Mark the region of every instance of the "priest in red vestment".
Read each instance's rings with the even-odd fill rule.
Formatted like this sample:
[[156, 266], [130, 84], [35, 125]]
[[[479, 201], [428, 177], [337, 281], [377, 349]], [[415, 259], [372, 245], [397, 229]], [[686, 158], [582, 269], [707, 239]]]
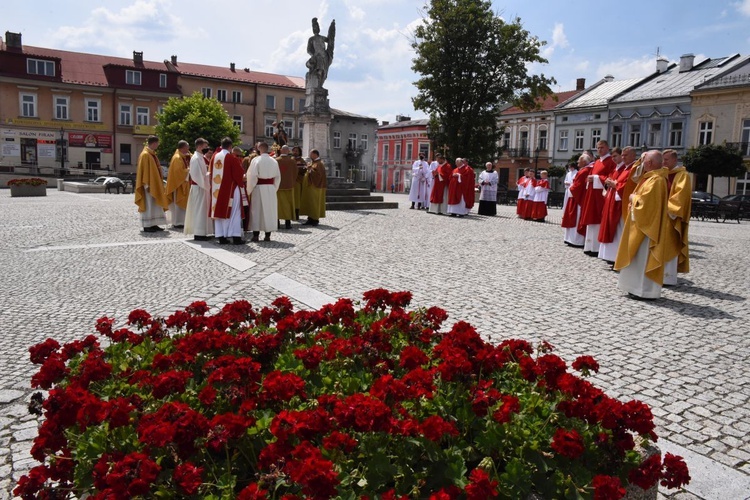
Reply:
[[629, 179], [631, 168], [636, 158], [634, 147], [628, 146], [620, 152], [620, 148], [614, 148], [612, 152], [613, 159], [617, 164], [616, 168], [605, 181], [607, 191], [598, 238], [600, 245], [598, 257], [613, 265], [616, 257], [624, 225], [623, 206], [624, 189]]
[[231, 153], [232, 145], [232, 140], [228, 138], [223, 138], [221, 146], [213, 156], [209, 167], [211, 182], [211, 199], [210, 216], [214, 219], [216, 236], [221, 244], [228, 244], [231, 236], [233, 244], [242, 244], [242, 222], [243, 214], [241, 194], [240, 190], [244, 188], [244, 172], [241, 160]]
[[[581, 224], [581, 215], [584, 198], [586, 190], [587, 179], [591, 172], [593, 167], [593, 158], [587, 153], [583, 153], [578, 160], [579, 170], [570, 188], [572, 202], [572, 212], [566, 209], [567, 220], [571, 220], [575, 221], [574, 231], [570, 231], [570, 236], [568, 240], [570, 246], [583, 247], [585, 240], [585, 226]], [[567, 203], [570, 207], [571, 202]]]
[[584, 247], [584, 253], [597, 257], [599, 248], [598, 233], [604, 207], [604, 183], [616, 166], [611, 156], [607, 141], [602, 140], [597, 143], [597, 150], [599, 157], [595, 162], [591, 173], [587, 178], [586, 191], [582, 207], [580, 224], [586, 227]]
[[453, 172], [450, 181], [448, 191], [448, 204], [447, 211], [449, 215], [462, 217], [468, 214], [474, 203], [475, 191], [475, 175], [474, 171], [465, 160], [457, 157], [456, 162], [457, 167]]
[[447, 161], [442, 154], [437, 154], [436, 159], [439, 166], [432, 173], [433, 179], [428, 212], [441, 215], [447, 214], [448, 196], [448, 187], [452, 175], [453, 167]]

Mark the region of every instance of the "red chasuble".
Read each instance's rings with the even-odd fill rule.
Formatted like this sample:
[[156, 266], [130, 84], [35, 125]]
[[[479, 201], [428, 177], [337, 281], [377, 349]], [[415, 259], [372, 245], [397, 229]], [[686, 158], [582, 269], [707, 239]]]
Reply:
[[209, 166], [210, 176], [212, 180], [212, 197], [214, 200], [211, 205], [210, 216], [215, 219], [225, 219], [230, 218], [231, 212], [232, 198], [234, 194], [235, 187], [239, 187], [244, 190], [244, 183], [243, 179], [244, 173], [240, 159], [227, 151], [219, 149], [213, 156]]
[[[622, 198], [624, 193], [624, 189], [629, 177], [631, 164], [623, 168], [622, 170], [613, 172], [613, 177], [617, 182], [616, 186], [608, 190], [605, 199], [600, 229], [598, 236], [598, 241], [602, 243], [610, 243], [613, 241], [619, 222], [622, 218]], [[616, 199], [615, 193], [621, 198], [618, 202]], [[617, 175], [615, 179], [614, 175]]]
[[430, 203], [441, 204], [443, 203], [443, 197], [445, 188], [449, 186], [450, 181], [453, 169], [449, 163], [445, 162], [436, 169], [433, 173], [433, 185], [430, 197]]
[[[592, 224], [600, 224], [601, 222], [604, 205], [604, 196], [602, 195], [603, 189], [595, 188], [593, 181], [586, 184], [586, 191], [583, 200], [580, 225], [586, 226]], [[607, 155], [606, 157], [597, 159], [593, 166], [592, 172], [588, 175], [597, 175], [602, 185], [606, 179], [616, 167], [615, 163], [611, 156]]]
[[[463, 197], [466, 208], [469, 209], [473, 207], [474, 203], [474, 193], [475, 177], [473, 169], [466, 165], [463, 166], [453, 171], [453, 175], [450, 180], [448, 198], [448, 204], [453, 205], [460, 204]], [[459, 182], [459, 176], [462, 181]]]
[[[578, 220], [577, 213], [577, 208], [583, 206], [583, 202], [586, 191], [586, 179], [591, 173], [593, 167], [589, 165], [580, 169], [570, 187], [571, 197], [569, 200], [568, 205], [572, 214], [572, 225], [563, 227], [574, 227], [577, 221], [578, 226], [577, 231], [580, 235], [585, 235], [585, 226], [581, 225], [581, 220]], [[566, 207], [566, 213], [570, 210]]]

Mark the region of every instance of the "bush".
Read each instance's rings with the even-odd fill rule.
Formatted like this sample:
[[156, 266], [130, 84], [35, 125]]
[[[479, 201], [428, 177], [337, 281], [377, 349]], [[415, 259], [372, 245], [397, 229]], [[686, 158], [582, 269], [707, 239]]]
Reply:
[[12, 179], [7, 182], [7, 186], [24, 186], [22, 185], [35, 186], [46, 185], [48, 184], [46, 180], [39, 178], [19, 178], [17, 179]]
[[[471, 324], [458, 321], [447, 332], [440, 329], [448, 315], [439, 307], [406, 311], [412, 294], [378, 289], [366, 292], [360, 310], [348, 298], [314, 311], [295, 311], [285, 296], [258, 311], [245, 301], [233, 302], [211, 316], [205, 302], [197, 302], [163, 320], [138, 309], [129, 313], [128, 328], [116, 329], [114, 318], [99, 318], [96, 328], [109, 344], [103, 348], [95, 335], [63, 345], [51, 339], [30, 348], [32, 362], [41, 365], [31, 384], [50, 392], [33, 396], [32, 408], [45, 414], [31, 453], [41, 463], [20, 480], [14, 492], [23, 498], [80, 496], [87, 492], [99, 498], [172, 497], [257, 499], [262, 498], [419, 498], [452, 499], [524, 498], [533, 491], [547, 498], [621, 498], [627, 482], [647, 489], [658, 483], [674, 489], [690, 479], [681, 457], [653, 455], [645, 460], [635, 449], [637, 441], [656, 440], [650, 408], [639, 401], [618, 402], [572, 372], [545, 341], [536, 350], [525, 340], [506, 340], [496, 346], [482, 340]], [[581, 355], [571, 365], [583, 377], [600, 369], [593, 357]]]

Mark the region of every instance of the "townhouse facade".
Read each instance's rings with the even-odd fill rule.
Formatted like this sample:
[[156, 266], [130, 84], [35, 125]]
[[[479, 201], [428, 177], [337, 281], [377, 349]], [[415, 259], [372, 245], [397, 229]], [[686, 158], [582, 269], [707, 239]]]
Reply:
[[408, 116], [398, 115], [394, 123], [384, 122], [377, 130], [376, 171], [376, 189], [383, 191], [408, 192], [411, 181], [411, 170], [413, 162], [417, 160], [420, 153], [424, 154], [427, 161], [433, 161], [432, 145], [428, 137], [428, 119], [421, 119], [413, 120]]
[[147, 136], [155, 132], [155, 116], [172, 96], [176, 98], [198, 92], [218, 100], [241, 131], [241, 146], [246, 148], [260, 140], [272, 141], [273, 122], [283, 120], [291, 145], [302, 145], [301, 120], [305, 91], [303, 78], [256, 72], [245, 69], [239, 70], [232, 64], [225, 68], [178, 62], [176, 55], [164, 62], [146, 61], [142, 52], [134, 52], [132, 59], [25, 46], [19, 33], [6, 32], [5, 38], [0, 43], [0, 171], [25, 174], [94, 173], [118, 172], [135, 173], [137, 159]]
[[359, 187], [371, 189], [375, 182], [373, 167], [375, 163], [376, 137], [378, 126], [377, 119], [331, 108], [332, 120], [330, 129], [331, 145], [330, 151], [332, 172], [329, 172], [329, 176], [345, 179]]

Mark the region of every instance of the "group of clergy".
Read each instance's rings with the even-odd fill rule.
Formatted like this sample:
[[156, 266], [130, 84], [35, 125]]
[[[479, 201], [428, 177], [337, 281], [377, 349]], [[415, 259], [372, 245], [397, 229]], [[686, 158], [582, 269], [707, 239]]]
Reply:
[[550, 190], [550, 185], [547, 171], [543, 170], [539, 173], [540, 179], [536, 179], [534, 169], [526, 168], [522, 177], [517, 180], [518, 194], [517, 207], [516, 211], [518, 216], [526, 220], [530, 220], [538, 222], [544, 222], [548, 213], [547, 210], [547, 203]]
[[159, 143], [158, 137], [150, 136], [138, 160], [135, 190], [135, 200], [144, 232], [164, 231], [161, 225], [167, 225], [166, 211], [170, 213], [171, 224], [174, 229], [183, 229], [185, 234], [194, 236], [194, 240], [207, 241], [216, 237], [219, 244], [245, 244], [243, 237], [246, 231], [252, 231], [251, 241], [260, 241], [260, 233], [264, 231], [264, 241], [270, 241], [271, 233], [281, 228], [280, 220], [284, 220], [284, 229], [291, 229], [293, 220], [298, 221], [300, 215], [307, 215], [304, 225], [317, 226], [320, 219], [325, 217], [326, 170], [317, 150], [310, 151], [310, 163], [305, 160], [299, 147], [291, 149], [284, 144], [273, 157], [266, 142], [257, 143], [252, 153], [245, 157], [241, 148], [234, 147], [231, 139], [225, 137], [214, 151], [204, 138], [195, 139], [195, 151], [191, 155], [188, 141], [180, 140], [169, 165], [166, 186], [156, 153]]
[[[466, 159], [456, 158], [454, 167], [450, 164], [442, 154], [437, 154], [434, 161], [430, 163], [425, 160], [424, 154], [420, 154], [418, 160], [413, 163], [411, 185], [409, 193], [410, 209], [426, 210], [430, 213], [455, 217], [463, 217], [470, 213], [475, 201], [475, 172]], [[486, 170], [479, 175], [480, 194], [478, 211], [478, 215], [496, 215], [496, 206], [498, 175], [494, 170], [492, 162], [486, 162]]]
[[565, 229], [564, 241], [567, 245], [583, 248], [584, 253], [608, 261], [613, 271], [619, 272], [618, 288], [635, 298], [654, 299], [661, 297], [662, 285], [672, 286], [677, 284], [677, 273], [689, 273], [688, 229], [691, 207], [691, 180], [684, 166], [678, 166], [678, 155], [673, 149], [645, 151], [637, 161], [634, 147], [610, 149], [607, 141], [598, 141], [597, 146], [598, 159], [589, 152], [584, 152], [578, 160], [578, 165], [570, 164], [565, 179], [564, 213], [561, 226]]

